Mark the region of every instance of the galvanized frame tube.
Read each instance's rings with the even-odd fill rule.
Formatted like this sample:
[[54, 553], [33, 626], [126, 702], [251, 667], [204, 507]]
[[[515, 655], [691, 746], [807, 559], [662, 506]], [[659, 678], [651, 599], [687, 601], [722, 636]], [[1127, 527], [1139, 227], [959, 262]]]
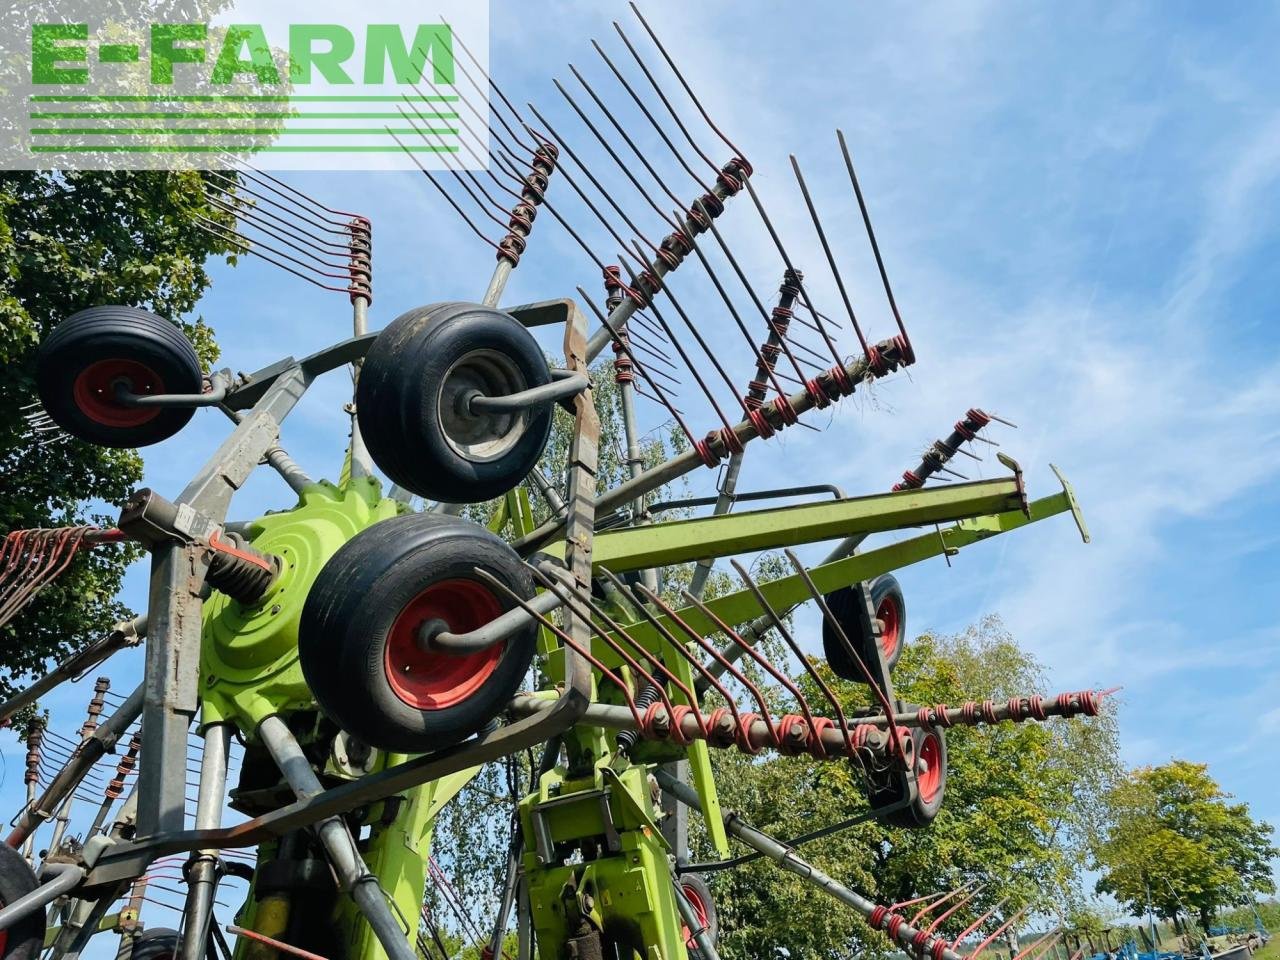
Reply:
[[[206, 848], [194, 852], [188, 863], [186, 877], [188, 889], [183, 914], [183, 925], [178, 960], [202, 960], [206, 953], [210, 925], [213, 921], [213, 902], [216, 889], [218, 868], [217, 850]], [[212, 724], [204, 730], [204, 747], [201, 760], [195, 823], [197, 831], [220, 826], [226, 786], [231, 728], [230, 724]]]
[[[153, 551], [148, 607], [150, 638], [146, 646], [144, 725], [147, 737], [139, 768], [139, 833], [146, 836], [185, 829], [185, 798], [182, 780], [166, 776], [166, 772], [185, 768], [188, 730], [198, 708], [198, 671], [191, 668], [200, 658], [202, 569], [199, 547], [177, 542], [156, 547]], [[232, 497], [271, 447], [277, 444], [280, 425], [310, 384], [312, 378], [296, 361], [278, 374], [249, 412], [213, 454], [175, 501], [179, 509], [188, 508], [217, 524], [223, 521]]]
[[[338, 816], [332, 816], [317, 823], [315, 829], [344, 891], [349, 894], [370, 925], [390, 960], [416, 960], [406, 934], [395, 917], [376, 877], [369, 871], [345, 822]], [[299, 800], [309, 799], [322, 793], [323, 787], [284, 721], [277, 716], [270, 716], [259, 725], [257, 732]]]
[[720, 960], [719, 954], [710, 938], [710, 930], [703, 926], [698, 916], [695, 909], [683, 891], [677, 877], [673, 874], [672, 878], [676, 905], [683, 921], [691, 932], [692, 938], [700, 954], [700, 960]]
[[72, 863], [55, 863], [45, 866], [42, 872], [43, 881], [35, 890], [0, 909], [0, 931], [5, 930], [33, 911], [46, 905], [76, 886], [85, 875], [84, 869]]

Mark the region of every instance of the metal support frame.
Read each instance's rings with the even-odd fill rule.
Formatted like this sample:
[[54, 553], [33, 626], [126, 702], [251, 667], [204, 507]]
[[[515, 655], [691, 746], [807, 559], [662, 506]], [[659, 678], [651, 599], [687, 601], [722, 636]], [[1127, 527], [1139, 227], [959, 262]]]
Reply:
[[[417, 960], [409, 943], [410, 932], [401, 928], [376, 877], [370, 873], [346, 824], [339, 816], [333, 815], [319, 822], [315, 828], [343, 891], [349, 894], [369, 923], [390, 960]], [[273, 715], [259, 724], [258, 733], [289, 784], [300, 799], [305, 800], [322, 794], [323, 787], [284, 721]]]
[[[219, 872], [218, 851], [209, 847], [194, 852], [188, 863], [186, 874], [188, 890], [183, 914], [184, 920], [178, 960], [202, 960], [206, 953], [210, 926], [213, 921], [213, 903]], [[204, 730], [204, 747], [200, 770], [195, 821], [196, 829], [215, 828], [220, 824], [225, 795], [230, 741], [232, 730], [230, 724], [212, 724]]]

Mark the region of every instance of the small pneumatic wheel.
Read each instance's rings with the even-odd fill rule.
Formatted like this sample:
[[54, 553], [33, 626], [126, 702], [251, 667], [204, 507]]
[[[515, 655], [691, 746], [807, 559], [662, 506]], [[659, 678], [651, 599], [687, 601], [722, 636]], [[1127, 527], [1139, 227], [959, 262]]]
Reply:
[[[0, 932], [0, 957], [4, 960], [36, 960], [43, 950], [46, 926], [46, 910], [41, 906], [14, 922], [11, 926]], [[0, 844], [0, 906], [11, 904], [37, 888], [38, 882], [32, 870], [20, 852], [6, 844]]]
[[[713, 947], [718, 941], [718, 919], [709, 886], [701, 876], [694, 874], [686, 874], [679, 877], [678, 886], [691, 905], [701, 927], [705, 929]], [[693, 934], [687, 924], [682, 924], [682, 933], [691, 960], [700, 960], [703, 954], [698, 950]]]
[[[876, 618], [883, 622], [883, 631], [880, 639], [881, 651], [888, 670], [892, 670], [900, 657], [905, 641], [905, 602], [900, 584], [892, 574], [884, 574], [871, 583], [871, 598]], [[855, 650], [874, 675], [876, 668], [872, 638], [868, 635], [858, 609], [862, 598], [856, 584], [835, 591], [824, 598]], [[835, 674], [847, 680], [865, 682], [865, 677], [857, 664], [850, 656], [836, 630], [824, 620], [823, 629], [823, 646], [826, 659]]]
[[[914, 728], [910, 731], [913, 747], [911, 760], [916, 776], [916, 792], [910, 803], [879, 816], [881, 821], [892, 826], [915, 828], [927, 826], [934, 819], [941, 808], [945, 793], [947, 778], [947, 748], [945, 734], [942, 728]], [[895, 779], [895, 786], [888, 791], [871, 794], [869, 798], [873, 809], [882, 809], [899, 801], [906, 795], [907, 785], [904, 777]]]
[[126, 306], [99, 306], [80, 311], [59, 324], [38, 348], [35, 379], [43, 408], [57, 425], [79, 439], [104, 447], [131, 448], [151, 445], [173, 436], [189, 422], [195, 410], [191, 407], [139, 407], [126, 405], [116, 397], [120, 388], [137, 395], [201, 394], [204, 381], [194, 348], [176, 325], [148, 311]]
[[416, 754], [434, 752], [475, 734], [503, 711], [526, 674], [534, 652], [537, 624], [532, 622], [504, 640], [476, 652], [459, 654], [431, 648], [427, 643], [431, 631], [470, 632], [517, 605], [476, 573], [481, 568], [526, 601], [534, 596], [533, 583], [519, 557], [505, 542], [471, 521], [439, 514], [404, 514], [373, 525], [346, 542], [327, 562], [308, 592], [299, 624], [299, 651], [302, 670], [320, 708], [345, 731], [380, 750]]
[[178, 952], [180, 941], [180, 934], [175, 929], [158, 927], [146, 929], [137, 935], [133, 943], [131, 960], [174, 960]]
[[457, 503], [483, 502], [502, 495], [520, 483], [539, 460], [549, 436], [553, 414], [553, 400], [502, 413], [472, 411], [472, 398], [506, 396], [550, 383], [551, 375], [546, 359], [534, 338], [516, 319], [494, 308], [466, 302], [446, 302], [418, 308], [402, 314], [378, 335], [364, 359], [355, 402], [362, 436], [375, 462], [394, 483], [428, 499]]

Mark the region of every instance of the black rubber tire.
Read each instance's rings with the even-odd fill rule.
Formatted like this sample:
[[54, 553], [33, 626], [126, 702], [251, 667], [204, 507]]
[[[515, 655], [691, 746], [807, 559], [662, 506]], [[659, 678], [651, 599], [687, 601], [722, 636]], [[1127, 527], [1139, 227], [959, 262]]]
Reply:
[[[694, 903], [695, 909], [700, 902], [705, 912], [705, 922], [708, 934], [713, 946], [718, 944], [719, 926], [714, 900], [709, 886], [701, 876], [692, 873], [679, 876], [678, 882], [685, 895]], [[687, 947], [691, 960], [700, 960], [702, 953], [695, 948]]]
[[[507, 543], [471, 521], [439, 514], [406, 514], [382, 521], [346, 542], [325, 565], [307, 595], [299, 626], [299, 652], [302, 671], [321, 709], [340, 727], [375, 748], [409, 754], [435, 752], [475, 734], [502, 712], [524, 678], [533, 656], [538, 626], [532, 624], [469, 663], [439, 652], [420, 655], [407, 647], [421, 622], [441, 618], [455, 632], [473, 629], [516, 604], [476, 576], [476, 567], [491, 573], [523, 600], [532, 599], [535, 590], [527, 570]], [[458, 622], [459, 616], [419, 614], [429, 587], [446, 601], [460, 596], [480, 611], [463, 611], [473, 622]], [[421, 702], [417, 706], [396, 690], [416, 683]], [[413, 667], [402, 679], [392, 661]], [[432, 684], [445, 688], [433, 694], [420, 693]]]
[[[57, 425], [75, 437], [100, 446], [120, 448], [144, 447], [171, 437], [190, 421], [195, 408], [129, 408], [115, 402], [106, 386], [117, 376], [129, 380], [137, 393], [200, 394], [204, 382], [195, 350], [176, 325], [145, 310], [123, 306], [99, 306], [81, 311], [61, 322], [39, 347], [36, 363], [36, 384], [44, 409]], [[145, 383], [134, 382], [136, 375], [145, 370]]]
[[[855, 586], [847, 586], [827, 595], [824, 599], [862, 659], [875, 674], [874, 648], [871, 637], [866, 633], [856, 605], [861, 601]], [[886, 660], [886, 666], [890, 671], [896, 666], [905, 644], [906, 616], [905, 600], [900, 584], [892, 574], [885, 574], [873, 581], [871, 587], [872, 603], [878, 614], [883, 604], [894, 604], [896, 608], [896, 641]], [[835, 675], [848, 680], [866, 683], [860, 668], [849, 655], [836, 631], [823, 619], [823, 644], [825, 656]]]
[[[466, 302], [446, 302], [418, 308], [402, 314], [379, 334], [365, 357], [357, 390], [356, 404], [363, 439], [375, 463], [398, 485], [428, 499], [457, 503], [483, 502], [502, 495], [520, 483], [539, 460], [550, 434], [554, 403], [549, 401], [517, 415], [462, 414], [441, 395], [466, 379], [452, 372], [461, 360], [474, 369], [478, 357], [489, 357], [489, 366], [500, 360], [513, 384], [508, 393], [549, 383], [550, 371], [542, 351], [528, 330], [512, 317], [493, 308]], [[500, 438], [492, 451], [464, 450], [465, 430], [491, 431]], [[454, 432], [464, 434], [454, 442], [441, 412], [449, 412]]]
[[177, 954], [180, 942], [180, 932], [170, 928], [157, 927], [146, 929], [138, 934], [134, 942], [130, 960], [172, 960]]
[[[942, 728], [930, 729], [913, 728], [912, 733], [917, 766], [922, 755], [930, 760], [931, 774], [918, 774], [916, 794], [909, 805], [885, 814], [879, 818], [888, 825], [912, 829], [924, 827], [931, 823], [941, 808], [945, 796], [947, 777], [947, 749], [945, 732]], [[888, 806], [902, 795], [892, 794], [871, 797], [872, 808]], [[925, 746], [928, 739], [933, 741], [933, 747]]]
[[[43, 907], [31, 912], [4, 931], [4, 948], [0, 958], [4, 960], [37, 960], [43, 950], [46, 927], [46, 911]], [[34, 890], [39, 884], [33, 871], [19, 851], [5, 844], [0, 844], [0, 905], [10, 904]]]

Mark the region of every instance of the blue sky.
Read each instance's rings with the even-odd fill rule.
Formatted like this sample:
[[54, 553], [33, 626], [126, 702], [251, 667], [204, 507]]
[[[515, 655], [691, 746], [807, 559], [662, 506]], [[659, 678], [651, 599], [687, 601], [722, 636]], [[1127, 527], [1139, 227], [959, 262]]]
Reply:
[[[721, 124], [756, 166], [756, 182], [799, 264], [818, 271], [821, 256], [786, 164], [789, 151], [799, 155], [845, 263], [861, 318], [881, 338], [890, 324], [839, 162], [833, 129], [846, 131], [919, 363], [814, 421], [826, 432], [792, 431], [749, 454], [741, 489], [826, 480], [858, 493], [882, 490], [970, 405], [996, 411], [1021, 426], [993, 434], [1026, 469], [1033, 497], [1055, 492], [1049, 461], [1074, 481], [1095, 541], [1084, 547], [1065, 517], [965, 551], [949, 570], [940, 560], [902, 573], [913, 630], [957, 630], [993, 611], [1047, 667], [1055, 690], [1124, 684], [1118, 703], [1125, 760], [1138, 765], [1182, 757], [1208, 763], [1221, 784], [1269, 822], [1280, 823], [1276, 739], [1280, 732], [1280, 605], [1276, 470], [1280, 468], [1280, 345], [1274, 326], [1280, 234], [1280, 112], [1274, 94], [1275, 7], [1260, 3], [897, 4], [697, 2], [646, 4], [645, 10]], [[287, 178], [331, 205], [363, 212], [374, 220], [375, 329], [419, 303], [481, 296], [493, 261], [418, 174], [298, 174]], [[290, 352], [300, 356], [346, 334], [346, 300], [313, 290], [261, 263], [246, 261], [233, 270], [220, 265], [199, 311], [217, 330], [227, 365], [249, 371]], [[507, 93], [536, 102], [576, 147], [588, 136], [560, 107], [550, 81], [570, 60], [603, 79], [589, 37], [615, 50], [609, 20], [630, 18], [624, 3], [493, 4], [491, 62]], [[550, 217], [542, 217], [505, 302], [514, 303], [599, 289], [597, 272]], [[285, 426], [284, 445], [314, 476], [336, 475], [345, 437], [346, 378], [321, 380]], [[225, 421], [207, 411], [185, 433], [148, 453], [148, 483], [172, 496], [226, 432]], [[720, 222], [763, 294], [771, 296], [781, 269], [746, 201], [735, 201]], [[237, 499], [236, 517], [288, 505], [287, 489], [262, 470]], [[687, 266], [674, 284], [683, 304], [712, 328], [729, 321]], [[4, 796], [15, 796], [22, 755], [10, 746]], [[145, 579], [131, 575], [126, 598], [139, 605]], [[701, 471], [690, 492], [711, 492], [715, 474]]]

